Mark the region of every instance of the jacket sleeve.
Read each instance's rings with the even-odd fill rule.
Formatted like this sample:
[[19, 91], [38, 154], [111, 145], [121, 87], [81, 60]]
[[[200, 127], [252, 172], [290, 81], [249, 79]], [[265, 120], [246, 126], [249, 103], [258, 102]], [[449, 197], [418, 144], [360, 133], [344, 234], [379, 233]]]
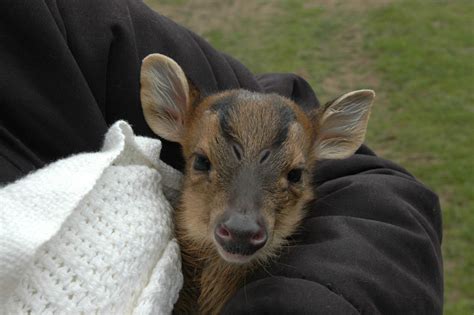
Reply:
[[[0, 1], [0, 184], [10, 182], [53, 161], [75, 153], [95, 151], [100, 149], [106, 130], [116, 121], [122, 119], [127, 120], [139, 136], [156, 137], [144, 120], [139, 97], [140, 68], [143, 58], [152, 53], [161, 53], [171, 57], [179, 63], [188, 77], [203, 95], [222, 90], [242, 87], [251, 90], [261, 90], [256, 78], [238, 61], [217, 51], [200, 37], [147, 7], [142, 1], [132, 0], [75, 1], [63, 0], [35, 0], [19, 2], [14, 0]], [[184, 166], [179, 145], [163, 140], [162, 160], [180, 170]]]

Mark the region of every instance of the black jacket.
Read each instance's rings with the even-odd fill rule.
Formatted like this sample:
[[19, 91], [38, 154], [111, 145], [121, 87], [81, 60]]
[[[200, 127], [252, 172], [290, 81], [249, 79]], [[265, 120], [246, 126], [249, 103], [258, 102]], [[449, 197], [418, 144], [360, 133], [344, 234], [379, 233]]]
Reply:
[[[180, 64], [189, 78], [204, 94], [237, 87], [258, 91], [273, 91], [292, 98], [302, 106], [319, 106], [316, 97], [307, 83], [297, 76], [285, 74], [270, 74], [256, 77], [236, 60], [215, 50], [200, 37], [152, 11], [141, 2], [132, 0], [31, 0], [25, 1], [5, 0], [0, 3], [0, 183], [8, 183], [50, 162], [74, 153], [98, 150], [108, 127], [119, 119], [128, 120], [138, 135], [155, 137], [144, 121], [139, 99], [139, 73], [141, 61], [146, 55], [156, 52], [170, 56]], [[437, 196], [400, 167], [376, 156], [364, 146], [352, 157], [345, 160], [322, 162], [314, 175], [317, 185], [317, 200], [309, 206], [309, 212], [292, 246], [285, 248], [280, 258], [255, 274], [225, 307], [224, 313], [233, 314], [243, 313], [374, 314], [442, 314], [443, 290], [441, 250], [441, 215]], [[163, 160], [175, 167], [183, 168], [179, 145], [164, 141]]]

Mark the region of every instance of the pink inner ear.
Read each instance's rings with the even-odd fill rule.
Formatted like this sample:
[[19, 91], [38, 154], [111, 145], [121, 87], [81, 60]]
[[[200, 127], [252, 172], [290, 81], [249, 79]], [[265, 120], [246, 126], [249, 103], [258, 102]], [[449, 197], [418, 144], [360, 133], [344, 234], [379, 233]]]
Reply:
[[165, 109], [165, 113], [173, 120], [175, 120], [175, 121], [179, 119], [179, 116], [177, 112], [173, 110], [169, 109]]
[[183, 120], [181, 119], [181, 115], [175, 110], [167, 108], [168, 109], [164, 109], [164, 111], [166, 115], [169, 119], [173, 121], [178, 122], [182, 125], [183, 124]]

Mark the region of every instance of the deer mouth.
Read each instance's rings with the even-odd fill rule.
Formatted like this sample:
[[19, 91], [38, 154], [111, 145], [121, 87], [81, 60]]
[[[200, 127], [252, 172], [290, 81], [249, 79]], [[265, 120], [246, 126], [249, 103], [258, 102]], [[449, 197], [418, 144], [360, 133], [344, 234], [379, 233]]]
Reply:
[[245, 264], [251, 261], [256, 256], [256, 252], [251, 253], [243, 249], [235, 248], [225, 248], [216, 242], [217, 244], [216, 243], [217, 250], [222, 259], [226, 261], [227, 262], [235, 264]]

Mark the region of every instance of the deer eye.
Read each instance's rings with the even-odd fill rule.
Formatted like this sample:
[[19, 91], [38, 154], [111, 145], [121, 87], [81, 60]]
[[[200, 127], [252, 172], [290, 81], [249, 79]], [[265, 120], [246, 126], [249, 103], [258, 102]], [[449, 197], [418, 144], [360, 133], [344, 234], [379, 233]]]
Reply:
[[297, 168], [292, 170], [287, 174], [287, 178], [289, 182], [293, 183], [297, 183], [301, 180], [302, 174], [302, 169]]
[[206, 156], [199, 154], [197, 154], [194, 161], [193, 166], [194, 169], [198, 171], [209, 171], [211, 166], [211, 164], [209, 160]]

